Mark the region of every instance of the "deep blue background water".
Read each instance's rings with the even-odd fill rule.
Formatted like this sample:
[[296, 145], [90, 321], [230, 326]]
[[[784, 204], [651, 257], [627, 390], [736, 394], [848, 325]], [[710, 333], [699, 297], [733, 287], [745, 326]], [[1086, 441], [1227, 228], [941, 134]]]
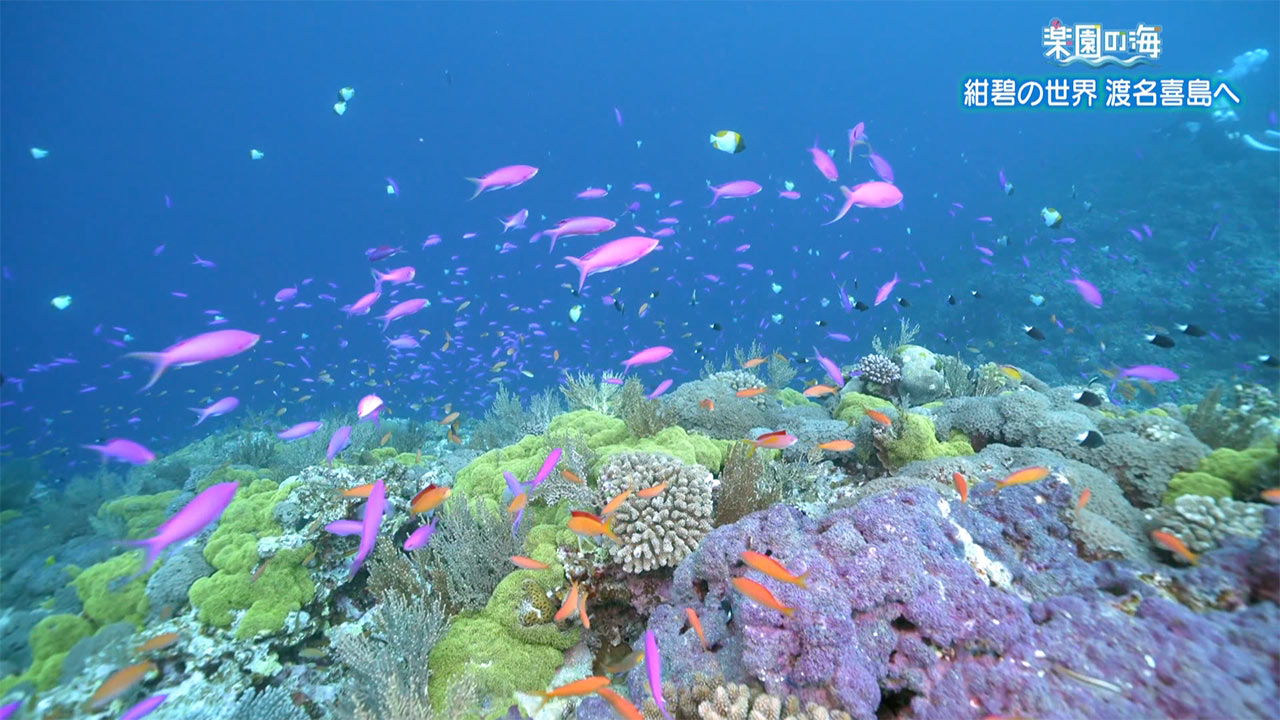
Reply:
[[[678, 350], [669, 364], [641, 375], [650, 384], [701, 368], [694, 341], [714, 357], [757, 336], [760, 321], [777, 312], [785, 318], [759, 335], [767, 346], [807, 355], [814, 344], [844, 363], [869, 350], [870, 335], [898, 324], [893, 304], [850, 317], [835, 309], [839, 282], [868, 303], [876, 287], [898, 271], [925, 341], [939, 351], [977, 346], [987, 358], [1066, 377], [1115, 364], [1163, 362], [1200, 381], [1240, 375], [1274, 384], [1274, 376], [1241, 364], [1276, 347], [1275, 160], [1172, 153], [1152, 132], [1193, 116], [1163, 111], [964, 111], [958, 97], [966, 75], [1107, 77], [1126, 71], [1052, 68], [1043, 59], [1039, 30], [1053, 17], [1129, 28], [1141, 21], [1162, 25], [1166, 56], [1150, 74], [1206, 76], [1245, 50], [1265, 46], [1273, 55], [1262, 71], [1236, 86], [1245, 96], [1241, 127], [1258, 134], [1277, 105], [1277, 7], [1274, 3], [1034, 5], [1001, 3], [853, 4], [11, 4], [0, 7], [0, 370], [25, 382], [0, 389], [4, 449], [21, 455], [55, 451], [49, 465], [93, 460], [75, 445], [123, 434], [163, 451], [192, 438], [188, 408], [232, 392], [260, 412], [290, 407], [281, 424], [309, 419], [332, 407], [352, 408], [372, 375], [393, 406], [423, 402], [422, 418], [439, 417], [447, 400], [478, 412], [500, 376], [526, 392], [554, 383], [561, 369], [613, 369], [626, 353], [662, 341]], [[645, 204], [636, 221], [654, 230], [658, 216], [681, 217], [677, 242], [630, 269], [592, 279], [582, 299], [561, 287], [575, 275], [527, 238], [564, 215], [617, 215], [634, 198]], [[417, 358], [391, 364], [372, 318], [346, 319], [315, 294], [330, 291], [346, 304], [370, 289], [365, 247], [403, 244], [417, 270], [421, 291], [401, 289], [397, 297], [429, 296], [435, 305], [389, 333], [431, 330]], [[812, 167], [806, 150], [815, 138], [836, 152], [844, 183], [872, 178], [867, 168], [845, 164], [845, 131], [860, 119], [897, 174], [905, 209], [853, 211], [860, 222], [819, 227], [836, 209], [814, 199], [835, 190]], [[103, 341], [127, 327], [133, 350], [156, 350], [206, 329], [207, 309], [221, 310], [232, 326], [263, 333], [264, 343], [244, 358], [173, 372], [140, 396], [146, 368]], [[1036, 214], [1043, 205], [1068, 207], [1072, 184], [1119, 224], [1101, 230], [1075, 211], [1060, 235], [1079, 235], [1071, 262], [1109, 294], [1105, 311], [1093, 311], [1062, 287], [1065, 271]], [[1168, 327], [1192, 308], [1213, 319], [1222, 339], [1164, 354], [1137, 339], [1147, 323]], [[533, 183], [468, 201], [468, 177], [514, 162], [542, 168]], [[1150, 189], [1190, 163], [1205, 163], [1201, 208], [1171, 207]], [[744, 178], [766, 186], [759, 197], [706, 211], [706, 184]], [[495, 331], [527, 332], [545, 330], [498, 374], [487, 371], [505, 345]], [[1080, 329], [1036, 345], [1018, 326], [1046, 326], [1049, 311]], [[707, 135], [722, 128], [742, 132], [749, 151], [732, 156], [707, 149]], [[972, 248], [1002, 232], [1016, 243], [985, 267]], [[533, 213], [528, 230], [502, 237], [495, 219], [526, 206]], [[315, 307], [278, 309], [269, 297], [309, 277], [300, 297]], [[1227, 258], [1202, 243], [1216, 221], [1239, 244]], [[1185, 281], [1176, 295], [1146, 286], [1142, 268]], [[988, 304], [947, 307], [941, 299], [980, 286]], [[336, 379], [332, 388], [311, 386], [301, 355]], [[603, 201], [574, 200], [577, 190], [612, 183], [615, 191]], [[342, 118], [329, 108], [346, 84], [358, 91]], [[775, 198], [784, 180], [794, 180], [805, 199], [794, 203]], [[442, 297], [472, 300], [462, 328]], [[1011, 198], [999, 193], [994, 177], [1004, 167], [1019, 189]], [[31, 365], [70, 355], [80, 363], [33, 374]], [[1134, 245], [1125, 229], [1146, 222], [1156, 238]], [[1250, 301], [1219, 294], [1218, 283], [1253, 288]], [[1015, 245], [1038, 233], [1028, 271]], [[599, 300], [620, 286], [625, 316]], [[661, 202], [627, 189], [640, 180], [654, 184]], [[586, 252], [594, 239], [563, 240], [566, 254]], [[70, 310], [55, 311], [48, 300], [65, 292], [75, 298]], [[1109, 260], [1095, 248], [1106, 243], [1135, 261]], [[193, 252], [218, 262], [216, 271], [193, 267]], [[437, 354], [446, 330], [460, 338], [449, 353]], [[567, 325], [568, 307], [586, 308], [582, 323]], [[1047, 294], [1047, 308], [1031, 308], [1027, 292]], [[418, 249], [431, 232], [445, 236], [442, 246]], [[385, 195], [384, 176], [398, 180], [401, 196]], [[827, 330], [855, 336], [849, 345], [827, 340]], [[1189, 244], [1186, 257], [1166, 254], [1175, 241]], [[548, 369], [551, 348], [564, 354], [558, 369]], [[520, 247], [507, 255], [493, 249], [506, 239]], [[50, 149], [49, 158], [33, 161], [30, 146]], [[726, 212], [735, 222], [705, 227]], [[1109, 357], [1097, 342], [1125, 350]], [[315, 392], [305, 407], [290, 400]]]

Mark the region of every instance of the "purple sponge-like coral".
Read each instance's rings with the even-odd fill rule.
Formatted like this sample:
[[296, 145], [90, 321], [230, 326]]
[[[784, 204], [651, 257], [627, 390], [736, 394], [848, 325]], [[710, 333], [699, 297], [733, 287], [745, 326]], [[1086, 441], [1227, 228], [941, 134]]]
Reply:
[[[1154, 575], [1193, 588], [1197, 583], [1230, 587], [1240, 598], [1250, 598], [1250, 568], [1271, 566], [1249, 548], [1205, 556], [1197, 569], [1133, 568], [1113, 562], [1089, 563], [1077, 558], [1065, 521], [1075, 501], [1068, 485], [1053, 480], [997, 491], [989, 482], [972, 489], [968, 504], [949, 504], [930, 488], [914, 487], [874, 496], [817, 521], [781, 505], [713, 531], [676, 571], [669, 603], [655, 608], [648, 625], [657, 635], [667, 682], [675, 685], [696, 673], [723, 674], [726, 680], [759, 684], [772, 694], [797, 696], [866, 720], [899, 714], [923, 718], [981, 718], [991, 714], [1038, 717], [1264, 716], [1280, 699], [1272, 669], [1280, 660], [1274, 629], [1280, 617], [1276, 604], [1266, 599], [1228, 611], [1187, 608], [1167, 586], [1157, 588], [1143, 580]], [[743, 550], [768, 552], [794, 574], [808, 573], [807, 588], [779, 582], [741, 564]], [[795, 613], [789, 617], [748, 600], [730, 585], [740, 575], [761, 583]], [[683, 619], [689, 606], [698, 612], [712, 650], [705, 650]], [[642, 671], [628, 677], [634, 692], [647, 693]]]

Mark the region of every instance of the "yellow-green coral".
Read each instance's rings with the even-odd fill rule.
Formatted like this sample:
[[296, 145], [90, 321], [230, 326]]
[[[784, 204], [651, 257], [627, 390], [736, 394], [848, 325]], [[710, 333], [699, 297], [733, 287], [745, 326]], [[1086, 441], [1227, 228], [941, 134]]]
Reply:
[[856, 392], [846, 392], [840, 396], [839, 402], [833, 415], [838, 419], [854, 424], [859, 423], [864, 416], [867, 409], [880, 410], [893, 407], [890, 402], [881, 398]]
[[99, 518], [106, 520], [115, 517], [126, 524], [126, 539], [138, 539], [152, 535], [157, 527], [165, 521], [169, 515], [166, 510], [171, 502], [180, 494], [181, 490], [173, 490], [150, 495], [125, 496], [102, 504], [99, 508], [97, 514]]
[[78, 574], [71, 582], [75, 587], [84, 609], [84, 614], [98, 626], [125, 621], [130, 622], [140, 627], [148, 609], [148, 602], [145, 590], [146, 581], [155, 566], [142, 576], [134, 577], [141, 568], [143, 554], [136, 552], [129, 552], [91, 566]]
[[960, 433], [954, 433], [946, 443], [937, 441], [935, 425], [931, 419], [922, 415], [903, 413], [894, 424], [894, 438], [885, 441], [885, 449], [888, 461], [892, 468], [898, 468], [915, 461], [932, 459], [937, 457], [971, 455], [975, 453], [966, 436]]
[[17, 681], [31, 681], [39, 691], [46, 691], [56, 686], [60, 675], [63, 662], [69, 650], [80, 640], [93, 634], [93, 626], [85, 619], [77, 615], [58, 614], [46, 617], [33, 627], [28, 637], [33, 659], [32, 664], [24, 674]]
[[1181, 495], [1193, 495], [1219, 498], [1232, 497], [1232, 488], [1229, 482], [1210, 473], [1198, 472], [1181, 472], [1174, 475], [1170, 482], [1163, 500], [1164, 505], [1172, 505]]
[[1221, 447], [1202, 459], [1195, 472], [1177, 473], [1171, 481], [1164, 497], [1164, 504], [1173, 504], [1180, 495], [1203, 495], [1217, 498], [1230, 497], [1240, 500], [1254, 500], [1264, 484], [1276, 473], [1276, 466], [1280, 459], [1275, 448], [1262, 446], [1238, 450]]
[[[258, 479], [247, 488], [242, 486], [235, 499], [223, 514], [218, 527], [204, 548], [204, 557], [216, 570], [215, 574], [195, 581], [188, 593], [192, 606], [198, 609], [200, 621], [219, 627], [231, 627], [236, 611], [245, 611], [236, 627], [236, 637], [245, 639], [281, 630], [289, 613], [298, 610], [315, 596], [315, 585], [302, 562], [312, 551], [310, 543], [295, 549], [281, 550], [265, 561], [260, 560], [257, 549], [260, 538], [279, 535], [282, 531], [272, 514], [276, 504], [288, 496], [288, 488], [281, 489], [272, 480]], [[261, 573], [254, 579], [253, 573], [259, 569]]]

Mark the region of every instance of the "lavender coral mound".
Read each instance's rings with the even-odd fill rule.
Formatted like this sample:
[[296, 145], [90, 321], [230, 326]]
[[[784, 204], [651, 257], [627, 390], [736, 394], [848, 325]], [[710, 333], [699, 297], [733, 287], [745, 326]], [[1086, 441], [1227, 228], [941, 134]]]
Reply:
[[[1076, 557], [1066, 518], [1073, 510], [1074, 494], [1066, 482], [1051, 481], [997, 491], [987, 482], [972, 490], [968, 504], [950, 504], [929, 488], [915, 487], [878, 495], [817, 521], [781, 505], [713, 531], [675, 573], [670, 604], [657, 607], [648, 620], [662, 650], [665, 680], [674, 686], [698, 672], [763, 686], [767, 692], [798, 696], [864, 720], [901, 714], [921, 718], [981, 718], [990, 714], [1039, 717], [1262, 717], [1280, 700], [1272, 669], [1280, 659], [1272, 628], [1280, 621], [1278, 607], [1268, 599], [1230, 611], [1195, 612], [1137, 578], [1153, 575], [1184, 584], [1230, 585], [1238, 597], [1249, 598], [1247, 575], [1275, 564], [1249, 549], [1206, 556], [1199, 568], [1137, 575], [1112, 562], [1090, 564]], [[740, 565], [739, 554], [747, 549], [770, 553], [795, 574], [808, 573], [808, 589], [775, 581]], [[729, 583], [740, 575], [760, 582], [795, 613], [789, 617], [743, 598]], [[715, 652], [706, 651], [684, 622], [686, 606], [696, 609]], [[1034, 575], [1041, 589], [1049, 578], [1060, 594], [1033, 601], [1024, 584]], [[644, 692], [643, 670], [628, 676], [634, 693]]]

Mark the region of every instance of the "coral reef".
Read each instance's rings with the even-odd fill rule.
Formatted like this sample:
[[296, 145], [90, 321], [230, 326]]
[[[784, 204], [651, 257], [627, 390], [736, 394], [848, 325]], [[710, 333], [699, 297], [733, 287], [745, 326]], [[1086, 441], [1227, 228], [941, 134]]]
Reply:
[[[614, 558], [628, 573], [639, 573], [663, 567], [673, 567], [697, 547], [702, 537], [711, 530], [712, 502], [712, 476], [704, 467], [687, 465], [672, 457], [650, 453], [622, 453], [612, 458], [599, 469], [599, 484], [604, 497], [613, 497], [628, 490], [633, 492], [614, 513], [612, 526], [623, 543], [612, 548]], [[666, 484], [665, 490], [650, 498], [639, 497], [634, 492]]]

